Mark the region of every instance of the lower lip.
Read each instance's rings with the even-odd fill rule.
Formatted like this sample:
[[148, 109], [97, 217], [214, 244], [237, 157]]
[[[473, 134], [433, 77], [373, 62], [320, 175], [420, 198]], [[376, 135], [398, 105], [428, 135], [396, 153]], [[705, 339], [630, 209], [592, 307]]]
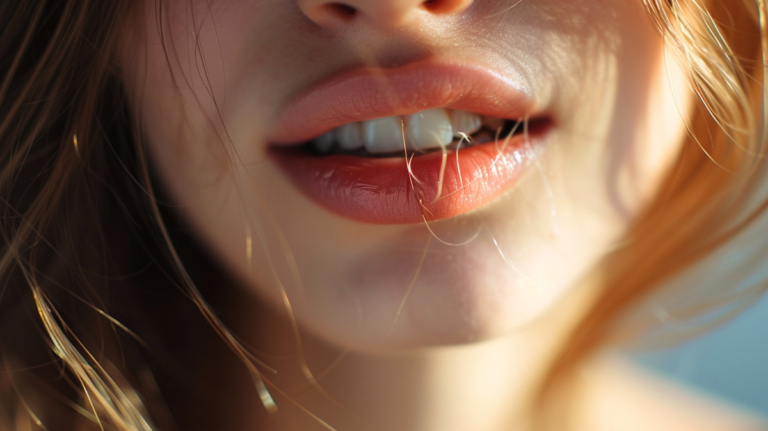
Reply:
[[449, 150], [443, 164], [444, 155], [440, 151], [411, 158], [409, 170], [405, 157], [370, 158], [347, 155], [316, 156], [296, 148], [273, 147], [270, 152], [295, 185], [307, 196], [322, 207], [338, 215], [361, 222], [380, 224], [409, 224], [449, 218], [476, 210], [513, 187], [527, 166], [539, 152], [546, 130], [534, 130], [528, 136], [516, 135], [506, 141], [492, 142], [465, 148], [458, 151]]

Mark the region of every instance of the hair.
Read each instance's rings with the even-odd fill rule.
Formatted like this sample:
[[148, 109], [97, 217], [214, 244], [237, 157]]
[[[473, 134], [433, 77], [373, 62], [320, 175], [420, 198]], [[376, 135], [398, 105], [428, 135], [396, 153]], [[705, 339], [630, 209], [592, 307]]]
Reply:
[[[147, 430], [173, 427], [158, 391], [141, 374], [148, 366], [135, 351], [141, 344], [114, 314], [127, 312], [111, 304], [131, 302], [125, 298], [146, 293], [142, 286], [159, 283], [179, 289], [166, 300], [186, 303], [207, 322], [248, 369], [267, 408], [274, 406], [254, 359], [218, 319], [191, 280], [174, 245], [172, 221], [158, 203], [140, 135], [134, 128], [114, 57], [124, 23], [133, 6], [126, 0], [40, 0], [0, 3], [0, 173], [0, 232], [4, 236], [0, 258], [0, 352], [5, 370], [0, 376], [0, 428], [22, 430], [54, 420], [60, 428], [87, 429], [98, 424], [122, 430]], [[622, 316], [670, 279], [716, 251], [757, 219], [768, 203], [758, 190], [765, 180], [765, 72], [764, 62], [768, 39], [764, 0], [725, 3], [700, 0], [643, 0], [650, 18], [662, 35], [667, 49], [688, 72], [690, 86], [699, 99], [682, 152], [653, 202], [635, 224], [623, 245], [605, 258], [603, 291], [562, 349], [541, 389], [541, 400], [548, 398], [583, 359], [602, 345], [649, 330], [656, 322], [619, 326]], [[687, 318], [718, 305], [717, 301], [678, 311]], [[763, 281], [737, 293], [743, 297], [765, 290]]]
[[[706, 258], [713, 255], [738, 237], [764, 214], [768, 199], [764, 191], [766, 176], [766, 92], [763, 87], [768, 71], [764, 65], [768, 44], [766, 4], [763, 0], [723, 2], [700, 0], [643, 0], [651, 20], [662, 36], [667, 50], [687, 73], [688, 85], [696, 97], [693, 115], [686, 126], [688, 130], [681, 152], [652, 202], [634, 224], [621, 246], [605, 258], [602, 288], [597, 299], [573, 331], [554, 362], [539, 392], [539, 403], [551, 398], [555, 386], [566, 384], [576, 365], [601, 346], [625, 342], [650, 332], [664, 322], [652, 313], [634, 314], [632, 319], [622, 318], [630, 311], [646, 305], [671, 280], [691, 271], [712, 272], [712, 268], [696, 267]], [[731, 304], [733, 308], [715, 316], [708, 326], [701, 318], [699, 329], [693, 327], [686, 336], [696, 335], [706, 328], [721, 323], [751, 303], [768, 288], [767, 279], [748, 280], [744, 268], [719, 265], [716, 270], [727, 272], [728, 285], [716, 293], [687, 299], [675, 309], [663, 310], [679, 321], [695, 320]], [[765, 262], [765, 254], [757, 260]]]

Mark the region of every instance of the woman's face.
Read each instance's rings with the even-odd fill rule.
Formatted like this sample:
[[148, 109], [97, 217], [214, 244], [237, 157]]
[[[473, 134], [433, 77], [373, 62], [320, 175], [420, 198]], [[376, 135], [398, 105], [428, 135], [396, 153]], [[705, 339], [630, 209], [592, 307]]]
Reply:
[[[161, 3], [147, 1], [127, 27], [120, 59], [131, 101], [151, 151], [153, 163], [178, 208], [216, 258], [253, 294], [283, 310], [286, 298], [302, 327], [335, 343], [358, 349], [387, 350], [478, 341], [506, 334], [546, 312], [623, 237], [633, 219], [658, 189], [660, 179], [676, 154], [684, 130], [681, 73], [663, 54], [662, 41], [650, 24], [640, 0], [344, 0], [168, 0]], [[461, 130], [476, 144], [456, 143]]]

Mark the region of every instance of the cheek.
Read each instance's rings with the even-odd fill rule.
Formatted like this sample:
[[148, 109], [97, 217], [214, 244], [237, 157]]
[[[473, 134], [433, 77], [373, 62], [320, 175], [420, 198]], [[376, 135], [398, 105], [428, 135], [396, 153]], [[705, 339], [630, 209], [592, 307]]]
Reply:
[[687, 72], [682, 69], [671, 55], [660, 55], [661, 60], [657, 65], [658, 72], [648, 86], [648, 98], [646, 104], [640, 104], [639, 112], [630, 111], [634, 117], [623, 121], [640, 121], [642, 125], [634, 130], [634, 138], [640, 143], [625, 150], [621, 156], [616, 156], [617, 162], [622, 168], [617, 176], [617, 189], [623, 200], [625, 207], [636, 212], [642, 204], [650, 201], [657, 192], [664, 177], [678, 156], [688, 132], [686, 124], [691, 117], [695, 98], [687, 79]]
[[127, 25], [119, 56], [126, 83], [134, 104], [141, 107], [144, 124], [162, 134], [163, 141], [189, 142], [190, 136], [174, 137], [174, 133], [187, 133], [193, 137], [198, 136], [200, 132], [217, 133], [220, 140], [226, 140], [223, 118], [238, 90], [233, 88], [244, 77], [248, 62], [243, 61], [244, 56], [251, 62], [259, 62], [262, 57], [251, 48], [260, 31], [269, 31], [274, 26], [269, 19], [268, 2], [232, 0], [207, 1], [199, 0], [171, 0], [160, 2], [148, 1], [135, 7]]
[[[260, 157], [257, 145], [246, 145], [236, 151], [233, 142], [259, 142], [276, 105], [268, 95], [268, 91], [261, 91], [263, 97], [255, 104], [252, 98], [245, 103], [236, 97], [241, 92], [236, 88], [248, 68], [244, 58], [257, 63], [259, 58], [249, 47], [259, 31], [269, 31], [274, 24], [269, 19], [268, 2], [232, 0], [204, 1], [171, 0], [160, 2], [148, 1], [135, 7], [127, 25], [118, 57], [129, 97], [143, 132], [150, 142], [153, 157], [167, 183], [187, 194], [194, 187], [208, 187], [231, 171], [233, 160], [245, 156], [250, 162]], [[249, 85], [267, 89], [275, 87], [266, 84], [269, 78], [254, 74]], [[243, 111], [234, 104], [248, 104], [249, 117], [238, 117], [237, 113]], [[237, 139], [231, 138], [232, 131], [241, 135]], [[237, 130], [247, 130], [247, 139]], [[238, 123], [248, 127], [237, 129]]]
[[564, 112], [558, 130], [562, 142], [549, 153], [544, 171], [552, 175], [559, 176], [572, 205], [582, 207], [577, 211], [583, 214], [593, 211], [608, 223], [626, 226], [654, 196], [662, 179], [677, 156], [685, 133], [685, 118], [689, 117], [692, 95], [686, 83], [686, 75], [674, 59], [665, 54], [663, 41], [648, 19], [642, 1], [595, 2], [588, 20], [558, 18], [575, 26], [567, 31], [567, 37], [553, 36], [556, 51], [578, 53], [576, 58], [563, 55], [568, 61], [555, 68], [559, 84], [554, 98], [557, 112]]

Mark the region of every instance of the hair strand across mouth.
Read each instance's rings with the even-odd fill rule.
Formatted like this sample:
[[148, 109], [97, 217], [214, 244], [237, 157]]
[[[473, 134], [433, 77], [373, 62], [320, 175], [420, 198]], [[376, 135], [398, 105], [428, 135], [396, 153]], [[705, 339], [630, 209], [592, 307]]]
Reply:
[[405, 116], [394, 116], [345, 124], [299, 145], [304, 151], [317, 155], [347, 154], [362, 157], [402, 157], [405, 153], [416, 156], [442, 150], [455, 150], [492, 142], [498, 137], [512, 136], [523, 132], [522, 120], [509, 120], [476, 114], [471, 112], [439, 108], [428, 110]]

